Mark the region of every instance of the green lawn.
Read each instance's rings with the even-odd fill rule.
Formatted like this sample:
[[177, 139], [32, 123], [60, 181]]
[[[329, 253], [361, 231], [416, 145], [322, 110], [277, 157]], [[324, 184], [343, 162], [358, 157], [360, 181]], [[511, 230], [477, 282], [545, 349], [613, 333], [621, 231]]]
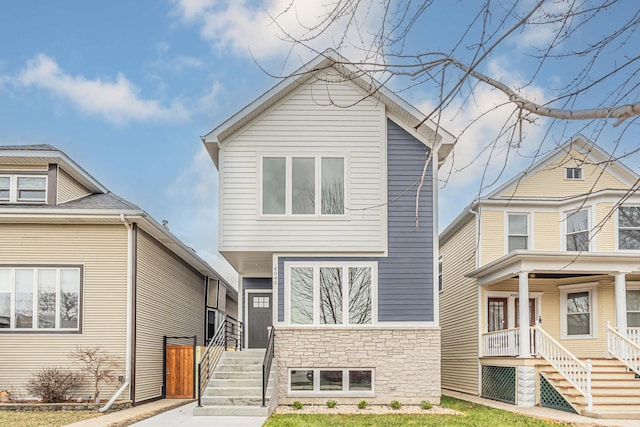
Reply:
[[96, 417], [102, 415], [94, 411], [0, 411], [0, 426], [7, 427], [54, 427], [63, 426], [86, 419]]
[[444, 396], [443, 395], [441, 405], [464, 413], [465, 415], [375, 415], [322, 415], [300, 414], [275, 414], [270, 417], [263, 427], [350, 427], [373, 426], [379, 427], [406, 426], [462, 426], [469, 427], [484, 426], [505, 427], [503, 426], [534, 427], [560, 426], [568, 425], [520, 415]]

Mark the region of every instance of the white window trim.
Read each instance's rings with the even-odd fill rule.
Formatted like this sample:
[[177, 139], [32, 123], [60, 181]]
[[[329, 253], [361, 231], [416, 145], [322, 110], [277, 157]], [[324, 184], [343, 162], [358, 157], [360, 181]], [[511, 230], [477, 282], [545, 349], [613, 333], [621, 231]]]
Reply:
[[[527, 235], [524, 237], [527, 237], [527, 250], [533, 249], [532, 240], [532, 228], [531, 224], [532, 220], [532, 214], [529, 212], [509, 211], [505, 212], [504, 221], [505, 226], [504, 229], [505, 236], [504, 237], [504, 254], [509, 254], [509, 236], [511, 235], [509, 232], [509, 215], [522, 215], [526, 216], [527, 220]], [[524, 235], [512, 234], [515, 236], [521, 237]]]
[[[329, 152], [320, 154], [300, 153], [296, 154], [270, 153], [259, 154], [257, 160], [258, 165], [257, 184], [257, 219], [276, 220], [284, 218], [288, 220], [306, 220], [310, 219], [335, 220], [342, 220], [350, 218], [350, 212], [348, 208], [350, 205], [350, 157], [349, 153], [343, 152]], [[292, 158], [315, 158], [315, 214], [292, 214]], [[321, 214], [321, 158], [342, 158], [344, 162], [344, 193], [343, 197], [344, 203], [344, 214]], [[265, 214], [262, 212], [263, 202], [263, 160], [265, 157], [270, 158], [285, 158], [285, 214]]]
[[[345, 396], [354, 397], [375, 397], [375, 369], [370, 367], [354, 367], [344, 368], [340, 367], [334, 368], [330, 367], [308, 368], [289, 368], [287, 372], [287, 386], [288, 396], [293, 397], [325, 397], [332, 396], [341, 397]], [[320, 391], [320, 385], [319, 381], [315, 380], [319, 378], [319, 371], [343, 371], [343, 388], [341, 391], [331, 390]], [[349, 381], [348, 374], [349, 370], [371, 371], [371, 383], [372, 389], [369, 391], [358, 390], [354, 391], [347, 390]], [[297, 390], [293, 391], [291, 388], [291, 371], [305, 371], [312, 370], [314, 373], [314, 390]]]
[[[48, 266], [44, 265], [36, 266], [15, 266], [0, 266], [0, 269], [7, 269], [11, 271], [10, 296], [10, 327], [0, 329], [0, 333], [57, 333], [64, 332], [77, 333], [81, 331], [82, 327], [83, 305], [82, 306], [83, 292], [83, 268], [79, 266], [64, 266], [56, 265]], [[60, 328], [60, 291], [61, 283], [60, 278], [61, 270], [77, 270], [79, 274], [78, 291], [78, 326], [74, 328]], [[38, 274], [39, 270], [56, 270], [56, 285], [55, 326], [52, 328], [38, 328], [33, 326], [38, 324]], [[32, 307], [32, 328], [16, 328], [15, 324], [16, 310], [15, 298], [16, 294], [16, 270], [33, 270], [33, 279], [32, 290], [33, 296]]]
[[[580, 167], [582, 166], [566, 166], [564, 169], [564, 179], [568, 181], [583, 181], [584, 179], [584, 168]], [[576, 169], [580, 170], [580, 178], [571, 178], [567, 176], [570, 169]]]
[[[619, 208], [617, 208], [615, 214], [614, 237], [615, 242], [614, 242], [616, 250], [622, 252], [636, 253], [640, 253], [640, 250], [636, 249], [626, 249], [620, 248], [620, 243], [619, 234], [620, 230], [619, 221]], [[634, 204], [626, 204], [619, 207], [635, 207], [640, 208], [640, 205]], [[636, 229], [634, 228], [624, 227], [627, 229]]]
[[[562, 212], [561, 223], [562, 221], [562, 231], [561, 235], [562, 241], [562, 247], [564, 251], [568, 251], [567, 246], [567, 232], [568, 216], [574, 213], [582, 211], [587, 211], [588, 222], [586, 232], [587, 232], [588, 246], [588, 252], [592, 252], [594, 248], [594, 239], [590, 238], [592, 237], [591, 228], [592, 230], [592, 207], [585, 205], [578, 209], [567, 210]], [[576, 253], [580, 251], [570, 251]], [[577, 234], [576, 232], [571, 234]]]
[[[640, 291], [640, 282], [626, 282], [626, 285], [625, 294], [627, 290], [628, 291], [632, 290], [633, 291]], [[626, 313], [630, 312], [628, 311], [625, 306], [625, 313]], [[631, 327], [627, 325], [628, 328], [637, 328], [635, 327]], [[636, 311], [632, 311], [635, 313], [636, 313]], [[626, 299], [626, 294], [625, 297]]]
[[[597, 289], [598, 283], [592, 282], [587, 283], [559, 286], [560, 294], [560, 338], [563, 340], [569, 340], [592, 339], [597, 338]], [[568, 335], [567, 330], [567, 293], [576, 293], [579, 292], [589, 292], [590, 318], [590, 334], [578, 335]]]
[[[516, 321], [515, 316], [516, 306], [515, 302], [519, 297], [518, 292], [504, 291], [486, 291], [484, 294], [482, 319], [483, 317], [482, 333], [488, 333], [488, 321], [487, 317], [488, 307], [488, 298], [507, 298], [507, 329], [511, 329], [515, 328]], [[541, 315], [542, 311], [542, 298], [543, 292], [529, 292], [529, 299], [535, 299], [536, 311], [535, 316], [537, 322]]]
[[[15, 204], [19, 203], [22, 204], [41, 204], [46, 203], [48, 195], [48, 176], [45, 174], [0, 174], [0, 177], [10, 177], [9, 192], [9, 200], [0, 200], [0, 205], [1, 203], [8, 204], [6, 203]], [[18, 196], [19, 195], [17, 186], [18, 178], [40, 178], [45, 180], [44, 189], [44, 198], [40, 200], [20, 200]]]
[[[284, 308], [285, 312], [284, 321], [284, 326], [299, 328], [367, 328], [378, 324], [378, 279], [377, 262], [321, 261], [291, 261], [284, 264], [284, 291], [285, 295]], [[346, 322], [342, 324], [321, 324], [319, 320], [319, 309], [320, 305], [319, 290], [319, 267], [336, 268], [365, 267], [371, 268], [372, 305], [372, 322], [368, 324], [353, 324], [347, 323], [348, 319], [348, 292], [343, 292], [343, 320]], [[313, 323], [309, 324], [291, 324], [291, 290], [290, 279], [292, 267], [309, 267], [314, 269], [313, 278], [313, 296], [314, 318]], [[348, 274], [343, 276], [348, 278]]]

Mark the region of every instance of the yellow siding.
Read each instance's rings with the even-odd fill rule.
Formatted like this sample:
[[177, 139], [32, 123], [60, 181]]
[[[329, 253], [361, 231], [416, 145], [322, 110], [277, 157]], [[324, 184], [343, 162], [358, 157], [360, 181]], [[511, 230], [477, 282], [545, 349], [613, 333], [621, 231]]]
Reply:
[[600, 203], [596, 205], [595, 213], [596, 217], [593, 222], [594, 232], [595, 232], [596, 250], [602, 252], [611, 252], [616, 250], [615, 245], [615, 226], [614, 226], [616, 215], [611, 211], [615, 208], [613, 203]]
[[534, 212], [533, 217], [533, 234], [534, 240], [532, 249], [544, 251], [555, 251], [560, 250], [560, 224], [559, 219], [560, 217], [558, 212]]
[[455, 235], [439, 248], [443, 258], [443, 290], [440, 294], [440, 317], [442, 344], [442, 388], [477, 394], [478, 390], [478, 291], [475, 280], [464, 276], [475, 268], [476, 243], [475, 238], [475, 219], [471, 219]]
[[500, 211], [489, 211], [482, 208], [480, 217], [481, 227], [481, 233], [480, 237], [481, 247], [481, 251], [480, 266], [484, 265], [504, 255], [505, 251], [504, 234], [505, 236], [504, 225], [504, 212]]
[[[77, 347], [99, 346], [117, 358], [121, 362], [117, 374], [124, 375], [125, 369], [126, 296], [127, 272], [127, 234], [124, 226], [106, 225], [52, 225], [0, 224], [0, 263], [8, 265], [28, 264], [69, 265], [84, 265], [83, 290], [82, 333], [24, 333], [20, 334], [0, 332], [0, 389], [7, 389], [18, 396], [28, 396], [24, 386], [32, 374], [44, 367], [78, 368], [78, 364], [69, 358], [69, 353]], [[119, 385], [102, 387], [102, 398], [108, 398]], [[78, 395], [93, 395], [93, 387], [87, 382]], [[123, 395], [128, 397], [128, 390]]]
[[[137, 286], [136, 337], [136, 352], [135, 402], [161, 397], [163, 381], [163, 336], [198, 336], [198, 344], [203, 346], [204, 336], [204, 277], [167, 252], [165, 248], [143, 231], [139, 231], [137, 261], [138, 265]], [[188, 340], [174, 343], [187, 344], [193, 342]]]
[[[585, 155], [573, 149], [569, 155], [563, 156], [531, 176], [524, 179], [515, 187], [500, 195], [504, 197], [564, 197], [588, 193], [606, 189], [624, 189], [628, 187], [607, 171], [602, 172], [602, 168], [598, 165], [593, 165], [588, 161], [580, 165], [581, 160], [585, 160]], [[576, 160], [583, 171], [584, 180], [565, 180], [565, 167], [576, 167]]]
[[61, 169], [58, 169], [57, 201], [58, 204], [64, 203], [68, 201], [77, 199], [85, 196], [91, 194], [89, 190], [83, 186]]

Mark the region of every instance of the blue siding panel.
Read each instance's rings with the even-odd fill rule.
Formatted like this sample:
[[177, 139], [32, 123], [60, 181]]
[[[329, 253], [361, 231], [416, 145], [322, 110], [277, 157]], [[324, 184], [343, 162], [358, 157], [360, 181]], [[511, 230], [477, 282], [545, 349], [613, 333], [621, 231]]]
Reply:
[[284, 261], [378, 261], [378, 320], [383, 322], [406, 321], [434, 321], [433, 286], [433, 216], [432, 167], [429, 165], [420, 197], [419, 210], [419, 228], [415, 228], [415, 200], [417, 187], [416, 183], [420, 178], [428, 152], [426, 147], [389, 119], [387, 123], [388, 158], [387, 162], [388, 180], [388, 200], [394, 200], [411, 187], [415, 188], [388, 205], [388, 258], [366, 257], [279, 257], [278, 262], [278, 321], [284, 321]]
[[272, 288], [272, 280], [269, 276], [269, 278], [243, 278], [243, 290], [251, 289], [249, 290], [257, 289], [259, 290], [268, 289], [268, 290]]

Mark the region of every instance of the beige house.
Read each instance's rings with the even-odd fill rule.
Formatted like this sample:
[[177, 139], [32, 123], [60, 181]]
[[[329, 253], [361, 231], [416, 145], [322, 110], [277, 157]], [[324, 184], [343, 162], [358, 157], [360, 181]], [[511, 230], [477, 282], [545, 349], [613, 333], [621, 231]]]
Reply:
[[465, 209], [440, 236], [441, 269], [442, 387], [526, 406], [540, 405], [600, 416], [640, 416], [640, 379], [636, 378], [640, 370], [640, 198], [638, 175], [618, 162], [610, 161], [611, 156], [582, 136], [577, 136], [550, 154], [527, 171]]
[[[8, 390], [14, 398], [30, 397], [24, 386], [32, 374], [45, 367], [77, 368], [78, 364], [68, 356], [73, 349], [99, 346], [119, 361], [118, 375], [120, 381], [105, 388], [100, 396], [104, 401], [115, 394], [136, 403], [182, 393], [193, 397], [194, 384], [186, 392], [173, 388], [186, 374], [193, 381], [193, 361], [165, 376], [163, 345], [202, 346], [225, 313], [237, 318], [237, 292], [191, 249], [185, 245], [141, 209], [110, 192], [64, 153], [48, 145], [0, 146], [0, 361], [0, 390]], [[75, 397], [92, 395], [93, 389], [88, 381]], [[195, 359], [195, 351], [187, 352]]]

